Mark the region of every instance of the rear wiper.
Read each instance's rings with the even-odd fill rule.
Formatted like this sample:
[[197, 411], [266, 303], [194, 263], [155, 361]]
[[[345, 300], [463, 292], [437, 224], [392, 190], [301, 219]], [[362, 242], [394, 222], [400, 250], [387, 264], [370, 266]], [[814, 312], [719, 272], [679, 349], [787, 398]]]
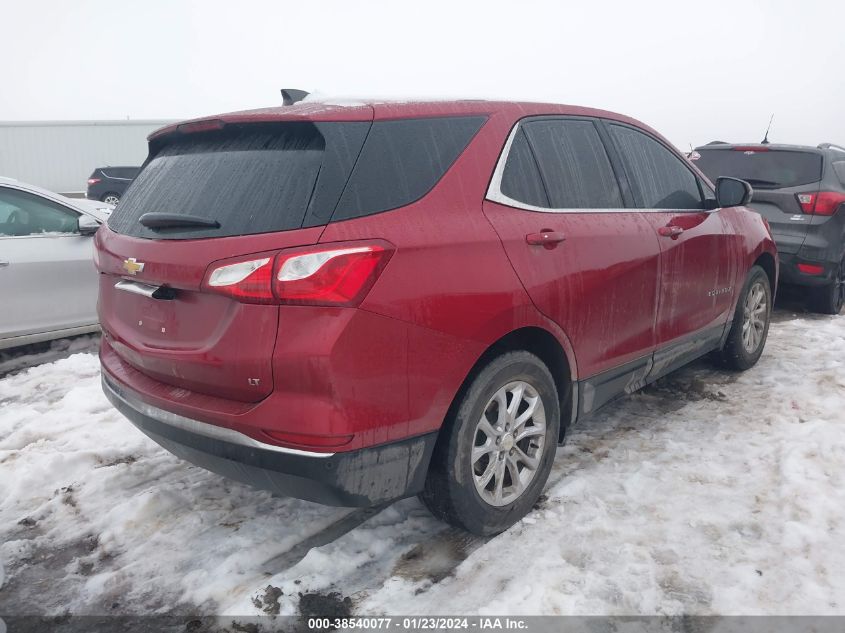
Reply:
[[179, 214], [152, 212], [143, 214], [138, 221], [144, 226], [151, 229], [164, 228], [177, 228], [186, 227], [209, 228], [220, 228], [220, 223], [215, 220], [199, 216]]

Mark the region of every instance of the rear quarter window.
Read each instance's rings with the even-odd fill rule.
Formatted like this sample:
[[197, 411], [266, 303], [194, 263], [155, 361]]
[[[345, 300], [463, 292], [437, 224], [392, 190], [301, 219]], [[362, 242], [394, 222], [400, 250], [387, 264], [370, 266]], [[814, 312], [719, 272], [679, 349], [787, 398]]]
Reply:
[[842, 185], [845, 186], [845, 160], [832, 163], [832, 167], [835, 174]]
[[365, 216], [407, 205], [421, 198], [431, 190], [463, 151], [487, 119], [480, 116], [393, 120], [374, 122], [333, 217], [335, 221]]

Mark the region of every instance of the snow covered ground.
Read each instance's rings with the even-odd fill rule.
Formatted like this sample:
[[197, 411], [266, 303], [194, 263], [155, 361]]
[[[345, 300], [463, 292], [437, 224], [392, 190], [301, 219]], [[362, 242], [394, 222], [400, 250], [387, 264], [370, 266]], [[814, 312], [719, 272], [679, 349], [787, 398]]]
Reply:
[[506, 533], [489, 540], [468, 536], [433, 520], [414, 498], [377, 512], [327, 508], [250, 489], [181, 462], [150, 441], [112, 409], [101, 392], [93, 337], [56, 351], [59, 356], [80, 350], [66, 358], [0, 359], [8, 375], [0, 380], [0, 564], [0, 614], [210, 613], [247, 615], [321, 612], [377, 614], [845, 614], [845, 330], [845, 317], [826, 318], [781, 311], [777, 315], [759, 366], [741, 375], [720, 373], [701, 361], [610, 407], [577, 428], [558, 455], [545, 496], [531, 515]]

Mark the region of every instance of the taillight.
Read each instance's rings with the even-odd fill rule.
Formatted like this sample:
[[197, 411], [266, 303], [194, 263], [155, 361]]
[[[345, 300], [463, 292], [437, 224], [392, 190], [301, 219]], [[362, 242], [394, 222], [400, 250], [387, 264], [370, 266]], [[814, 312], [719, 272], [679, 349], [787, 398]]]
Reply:
[[815, 208], [815, 212], [816, 214], [829, 216], [834, 214], [841, 204], [845, 203], [845, 194], [837, 192], [820, 192], [817, 197]]
[[277, 263], [277, 273], [275, 277], [276, 296], [284, 303], [331, 305], [352, 305], [359, 303], [377, 277], [389, 253], [384, 247], [377, 245], [366, 245], [290, 255], [281, 254]]
[[90, 178], [87, 180], [87, 184], [89, 185], [93, 185], [98, 183], [102, 181], [101, 180], [100, 178]]
[[360, 244], [326, 245], [259, 255], [217, 263], [207, 274], [203, 285], [206, 290], [226, 295], [246, 303], [345, 306], [353, 306], [360, 303], [380, 274], [393, 251], [393, 247], [385, 242]]
[[818, 192], [802, 193], [796, 194], [796, 198], [804, 214], [811, 214], [829, 216], [834, 215], [837, 210], [845, 201], [845, 194], [837, 192], [822, 191], [824, 192]]
[[217, 267], [208, 276], [206, 284], [209, 290], [215, 291], [245, 302], [254, 303], [275, 303], [275, 298], [272, 292], [272, 256], [242, 261]]

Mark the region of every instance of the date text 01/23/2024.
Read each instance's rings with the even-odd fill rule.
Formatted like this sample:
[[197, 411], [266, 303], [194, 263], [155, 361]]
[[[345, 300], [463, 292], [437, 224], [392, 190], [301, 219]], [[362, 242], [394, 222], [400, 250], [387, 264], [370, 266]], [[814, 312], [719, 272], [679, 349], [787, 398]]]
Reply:
[[458, 617], [406, 617], [402, 618], [388, 617], [363, 617], [359, 618], [308, 618], [308, 628], [315, 631], [328, 630], [383, 630], [396, 629], [405, 631], [424, 630], [442, 630], [446, 629], [465, 630], [521, 630], [527, 627], [526, 622], [521, 618], [485, 617], [466, 618]]

